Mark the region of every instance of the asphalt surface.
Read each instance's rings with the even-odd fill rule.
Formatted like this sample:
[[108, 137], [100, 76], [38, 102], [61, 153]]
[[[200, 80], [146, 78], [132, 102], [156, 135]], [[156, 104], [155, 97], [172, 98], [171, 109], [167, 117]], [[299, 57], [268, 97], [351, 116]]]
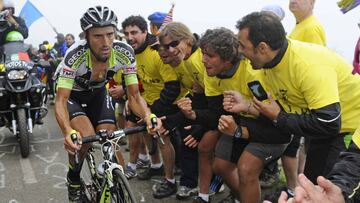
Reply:
[[[0, 130], [0, 203], [44, 203], [67, 202], [67, 192], [65, 184], [65, 180], [67, 168], [67, 154], [63, 148], [63, 138], [54, 116], [53, 106], [49, 106], [49, 112], [44, 120], [44, 124], [40, 126], [36, 126], [30, 139], [31, 147], [29, 158], [21, 158], [19, 146], [16, 139], [8, 129], [3, 126]], [[152, 185], [157, 181], [161, 180], [161, 177], [156, 177], [149, 181], [141, 181], [136, 178], [130, 180], [130, 184], [139, 202], [191, 202], [191, 199], [179, 201], [174, 195], [170, 197], [159, 200], [152, 197]], [[228, 191], [213, 197], [212, 202], [217, 202], [228, 194]], [[122, 151], [127, 159], [129, 153], [125, 151], [123, 146]]]

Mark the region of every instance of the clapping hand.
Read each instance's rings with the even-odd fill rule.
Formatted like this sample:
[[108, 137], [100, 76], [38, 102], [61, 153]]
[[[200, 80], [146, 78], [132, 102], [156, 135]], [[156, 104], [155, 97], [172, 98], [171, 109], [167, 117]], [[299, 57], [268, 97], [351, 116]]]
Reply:
[[225, 91], [224, 94], [224, 98], [223, 102], [224, 110], [225, 110], [232, 113], [237, 113], [246, 112], [250, 109], [249, 108], [250, 103], [244, 99], [244, 98], [239, 92], [235, 91]]
[[196, 119], [196, 115], [192, 108], [192, 102], [190, 98], [186, 97], [182, 98], [177, 101], [177, 105], [185, 116], [185, 117], [189, 119], [194, 120]]

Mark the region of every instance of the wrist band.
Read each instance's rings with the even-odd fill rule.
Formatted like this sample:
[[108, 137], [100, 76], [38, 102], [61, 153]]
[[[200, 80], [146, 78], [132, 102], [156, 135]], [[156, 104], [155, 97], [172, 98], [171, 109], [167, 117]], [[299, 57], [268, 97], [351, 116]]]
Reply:
[[71, 136], [73, 134], [77, 134], [77, 131], [73, 129], [72, 129], [68, 135]]
[[252, 105], [252, 102], [250, 102], [247, 109], [246, 113], [249, 114], [250, 114], [250, 109]]

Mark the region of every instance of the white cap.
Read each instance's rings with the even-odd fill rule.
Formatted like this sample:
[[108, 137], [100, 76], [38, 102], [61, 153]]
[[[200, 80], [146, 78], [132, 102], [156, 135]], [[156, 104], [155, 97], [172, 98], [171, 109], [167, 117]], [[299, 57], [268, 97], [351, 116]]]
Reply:
[[282, 8], [281, 6], [274, 4], [270, 5], [268, 5], [264, 7], [263, 7], [261, 11], [268, 11], [273, 13], [277, 16], [278, 16], [281, 21], [285, 16], [285, 12]]

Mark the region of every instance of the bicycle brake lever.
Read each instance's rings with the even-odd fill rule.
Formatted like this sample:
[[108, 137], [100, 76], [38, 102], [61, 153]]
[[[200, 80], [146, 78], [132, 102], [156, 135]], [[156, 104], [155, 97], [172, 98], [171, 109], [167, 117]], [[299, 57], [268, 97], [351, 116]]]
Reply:
[[[73, 133], [70, 135], [71, 137], [72, 142], [76, 145], [78, 144], [77, 139], [77, 134], [75, 133]], [[79, 164], [79, 154], [77, 150], [75, 150], [74, 159], [75, 157], [75, 164]]]
[[[150, 117], [151, 122], [154, 128], [157, 126], [157, 118], [155, 114], [151, 114]], [[156, 134], [162, 145], [165, 145], [165, 143], [159, 132], [160, 131], [156, 131]]]

